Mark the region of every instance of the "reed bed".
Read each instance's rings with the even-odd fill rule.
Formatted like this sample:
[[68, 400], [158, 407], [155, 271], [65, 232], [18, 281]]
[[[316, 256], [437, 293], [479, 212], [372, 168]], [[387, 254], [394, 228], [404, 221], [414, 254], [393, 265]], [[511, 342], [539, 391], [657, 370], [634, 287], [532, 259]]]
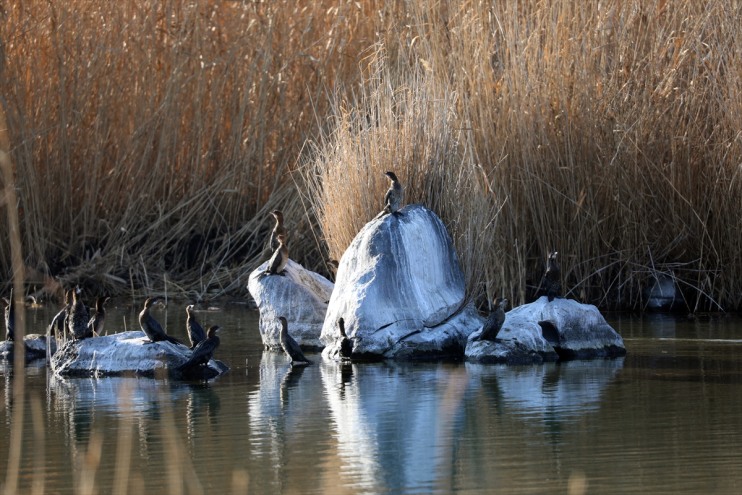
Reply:
[[332, 110], [337, 124], [321, 136], [304, 163], [308, 186], [332, 258], [340, 256], [359, 227], [379, 211], [386, 184], [382, 171], [393, 169], [407, 186], [408, 201], [424, 203], [438, 212], [451, 230], [472, 296], [482, 304], [498, 293], [519, 304], [535, 296], [548, 250], [559, 250], [566, 295], [604, 307], [643, 308], [646, 290], [662, 273], [674, 279], [690, 309], [739, 310], [742, 291], [742, 261], [737, 250], [742, 239], [740, 170], [742, 145], [739, 132], [742, 109], [740, 73], [734, 62], [742, 46], [742, 6], [737, 2], [519, 2], [410, 2], [403, 3], [394, 22], [388, 23], [373, 55], [366, 59], [363, 88], [353, 96], [339, 90]]
[[[2, 104], [7, 114], [28, 289], [52, 292], [76, 283], [113, 294], [166, 292], [196, 299], [243, 293], [248, 273], [268, 256], [264, 243], [271, 226], [270, 209], [283, 209], [290, 224], [292, 258], [325, 273], [327, 258], [338, 258], [362, 224], [377, 214], [386, 184], [383, 172], [393, 168], [406, 185], [408, 201], [425, 203], [439, 213], [452, 233], [472, 298], [482, 305], [497, 293], [519, 304], [535, 295], [548, 250], [559, 250], [567, 295], [605, 307], [642, 308], [645, 289], [662, 273], [676, 280], [690, 309], [739, 309], [742, 302], [742, 263], [736, 249], [742, 239], [740, 180], [741, 84], [736, 62], [742, 43], [742, 6], [737, 2], [604, 1], [593, 3], [547, 1], [247, 2], [98, 2], [79, 0], [72, 2], [26, 2], [7, 6], [0, 23]], [[0, 268], [10, 274], [10, 247], [0, 244]]]
[[[77, 0], [70, 2], [30, 2], [7, 4], [0, 20], [2, 103], [7, 112], [12, 157], [15, 163], [28, 283], [57, 294], [61, 285], [82, 284], [92, 291], [114, 294], [168, 292], [199, 299], [244, 290], [248, 275], [265, 257], [265, 234], [273, 225], [269, 210], [283, 208], [295, 233], [294, 258], [316, 265], [315, 242], [304, 238], [309, 220], [292, 192], [295, 186], [289, 171], [305, 141], [318, 126], [317, 115], [328, 106], [324, 88], [333, 86], [339, 74], [354, 74], [357, 53], [366, 47], [363, 8], [331, 2], [291, 2], [145, 1], [101, 2]], [[0, 244], [0, 266], [9, 274], [10, 248]]]

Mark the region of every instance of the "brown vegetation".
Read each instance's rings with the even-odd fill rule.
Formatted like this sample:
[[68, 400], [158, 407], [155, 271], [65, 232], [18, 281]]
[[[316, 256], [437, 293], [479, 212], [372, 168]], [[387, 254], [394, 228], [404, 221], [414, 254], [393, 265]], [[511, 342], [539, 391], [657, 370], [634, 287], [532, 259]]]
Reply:
[[[306, 138], [317, 128], [317, 114], [326, 112], [325, 87], [333, 85], [338, 74], [354, 74], [359, 51], [369, 45], [362, 22], [368, 15], [354, 5], [337, 6], [335, 2], [177, 2], [102, 2], [79, 0], [72, 2], [28, 2], [7, 4], [0, 27], [2, 104], [7, 111], [13, 160], [16, 166], [25, 258], [31, 282], [41, 284], [53, 277], [66, 285], [77, 283], [112, 293], [165, 290], [199, 296], [245, 289], [246, 276], [262, 259], [260, 254], [273, 221], [268, 212], [277, 207], [284, 210], [294, 230], [295, 257], [317, 264], [315, 241], [304, 237], [309, 231], [301, 203], [294, 200], [289, 166], [295, 162]], [[9, 274], [9, 246], [1, 245], [0, 266]]]
[[[324, 257], [339, 258], [357, 230], [378, 212], [387, 182], [382, 172], [394, 169], [407, 188], [407, 201], [425, 203], [440, 214], [454, 238], [473, 298], [496, 292], [518, 304], [534, 293], [549, 249], [559, 250], [567, 295], [606, 306], [641, 306], [641, 291], [656, 273], [669, 273], [689, 293], [688, 306], [737, 309], [742, 301], [742, 263], [736, 249], [742, 237], [740, 180], [742, 87], [737, 61], [742, 41], [742, 7], [734, 2], [603, 1], [599, 2], [264, 2], [78, 2], [26, 2], [7, 6], [0, 26], [2, 103], [8, 116], [12, 157], [15, 164], [25, 260], [32, 281], [84, 282], [110, 292], [166, 290], [199, 296], [243, 290], [248, 272], [268, 256], [262, 250], [272, 222], [268, 212], [277, 207], [286, 212], [293, 258], [324, 271]], [[0, 267], [10, 274], [10, 248], [0, 245]]]
[[352, 99], [339, 94], [333, 110], [337, 125], [327, 132], [308, 165], [311, 189], [332, 257], [339, 257], [357, 229], [380, 209], [377, 200], [387, 186], [382, 171], [392, 168], [407, 185], [407, 200], [425, 203], [441, 214], [454, 237], [472, 296], [480, 298], [485, 290], [521, 303], [535, 292], [548, 250], [559, 250], [567, 295], [605, 306], [641, 307], [643, 290], [659, 272], [669, 274], [686, 293], [689, 308], [739, 309], [742, 295], [742, 266], [737, 248], [742, 237], [740, 165], [741, 159], [742, 80], [735, 61], [742, 42], [742, 5], [725, 2], [546, 2], [438, 3], [410, 2], [397, 23], [390, 23], [369, 66], [362, 92]]

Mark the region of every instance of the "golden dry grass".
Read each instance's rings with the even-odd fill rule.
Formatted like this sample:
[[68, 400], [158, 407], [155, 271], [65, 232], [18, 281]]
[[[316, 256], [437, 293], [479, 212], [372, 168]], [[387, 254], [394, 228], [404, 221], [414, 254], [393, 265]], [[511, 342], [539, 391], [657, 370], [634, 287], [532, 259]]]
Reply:
[[[360, 226], [378, 212], [386, 181], [382, 172], [394, 168], [407, 187], [409, 201], [425, 203], [441, 215], [454, 237], [472, 296], [480, 302], [496, 293], [521, 303], [534, 292], [549, 248], [559, 250], [568, 295], [605, 306], [641, 307], [641, 291], [657, 273], [669, 273], [688, 294], [688, 307], [738, 309], [742, 300], [742, 266], [737, 250], [742, 232], [737, 212], [742, 204], [739, 181], [742, 86], [736, 61], [742, 45], [742, 8], [738, 2], [601, 1], [401, 2], [101, 2], [78, 0], [71, 2], [26, 2], [7, 6], [0, 27], [3, 44], [0, 81], [16, 175], [25, 262], [29, 283], [53, 288], [80, 282], [111, 293], [168, 291], [198, 298], [243, 291], [248, 272], [268, 255], [262, 251], [271, 222], [267, 212], [278, 207], [290, 218], [292, 257], [322, 272], [326, 256], [338, 257]], [[10, 270], [10, 248], [0, 245], [0, 267]]]
[[[7, 5], [0, 26], [3, 47], [1, 68], [3, 104], [7, 111], [12, 155], [16, 165], [25, 256], [31, 282], [57, 287], [50, 277], [66, 285], [80, 282], [95, 290], [113, 292], [170, 290], [197, 297], [244, 289], [247, 273], [261, 261], [265, 233], [271, 226], [270, 209], [283, 208], [299, 233], [308, 231], [301, 204], [293, 198], [289, 166], [295, 162], [307, 136], [317, 128], [316, 113], [327, 107], [324, 91], [341, 74], [354, 73], [358, 50], [368, 45], [363, 24], [366, 13], [355, 5], [337, 6], [335, 2], [157, 2], [146, 1], [102, 2], [78, 0], [71, 2], [26, 2]], [[310, 262], [316, 257], [309, 241], [293, 253]], [[9, 268], [9, 249], [0, 247], [0, 265]], [[296, 234], [297, 248], [303, 235]]]
[[360, 225], [378, 212], [386, 185], [382, 171], [393, 168], [408, 187], [408, 201], [425, 203], [441, 214], [453, 236], [474, 298], [497, 293], [522, 303], [538, 285], [548, 250], [558, 249], [568, 295], [605, 306], [641, 307], [641, 289], [651, 283], [656, 273], [668, 273], [686, 293], [689, 308], [736, 309], [740, 307], [742, 268], [737, 248], [742, 237], [740, 169], [742, 145], [739, 132], [742, 109], [740, 73], [735, 61], [742, 45], [742, 5], [728, 2], [541, 2], [418, 2], [406, 3], [397, 23], [390, 23], [369, 66], [361, 94], [350, 100], [340, 92], [333, 110], [338, 125], [324, 135], [305, 165], [331, 256], [339, 257]]

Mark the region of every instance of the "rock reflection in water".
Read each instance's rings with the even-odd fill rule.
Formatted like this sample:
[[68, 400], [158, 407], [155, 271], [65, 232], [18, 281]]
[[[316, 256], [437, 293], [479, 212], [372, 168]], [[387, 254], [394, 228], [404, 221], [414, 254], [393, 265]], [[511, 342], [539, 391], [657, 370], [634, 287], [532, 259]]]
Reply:
[[148, 441], [155, 433], [151, 430], [157, 427], [157, 422], [161, 419], [163, 406], [166, 401], [168, 407], [179, 407], [184, 402], [185, 408], [187, 438], [190, 443], [205, 421], [215, 423], [220, 409], [219, 396], [206, 384], [194, 384], [133, 377], [77, 378], [61, 378], [50, 374], [49, 383], [49, 399], [51, 408], [59, 415], [63, 417], [69, 438], [77, 442], [87, 441], [89, 437], [93, 418], [106, 414], [118, 419], [133, 420], [137, 425], [139, 433], [140, 450], [144, 458], [148, 458]]
[[623, 366], [623, 358], [609, 360], [571, 361], [534, 366], [514, 367], [502, 365], [482, 365], [471, 363], [466, 364], [467, 371], [472, 379], [483, 382], [489, 378], [494, 380], [501, 402], [498, 406], [522, 415], [541, 417], [546, 421], [557, 417], [559, 421], [569, 421], [599, 408], [601, 395], [607, 385], [613, 381], [617, 373]]
[[453, 455], [460, 447], [460, 430], [464, 424], [460, 420], [468, 379], [464, 368], [442, 364], [426, 365], [424, 370], [417, 369], [414, 364], [389, 362], [370, 365], [351, 365], [325, 362], [321, 368], [323, 382], [339, 444], [338, 452], [344, 464], [342, 470], [347, 482], [357, 488], [372, 491], [392, 490], [396, 487], [413, 487], [417, 490], [449, 490], [452, 479]]
[[[531, 367], [515, 367], [469, 364], [383, 362], [357, 364], [323, 361], [314, 366], [292, 369], [281, 354], [265, 351], [260, 362], [260, 384], [248, 397], [251, 437], [250, 453], [260, 462], [262, 476], [270, 476], [270, 489], [284, 491], [294, 489], [296, 482], [289, 473], [299, 465], [303, 470], [315, 463], [313, 477], [319, 485], [341, 485], [357, 492], [382, 492], [403, 489], [413, 492], [453, 492], [459, 479], [498, 478], [491, 472], [492, 454], [497, 445], [480, 445], [480, 432], [493, 428], [499, 429], [520, 423], [515, 429], [528, 430], [534, 419], [544, 425], [547, 438], [557, 442], [561, 427], [599, 408], [602, 394], [622, 366], [622, 360], [565, 363]], [[319, 431], [328, 433], [329, 438], [316, 437]], [[499, 421], [490, 415], [502, 416]]]
[[305, 367], [292, 367], [283, 353], [263, 351], [259, 367], [259, 387], [248, 395], [248, 412], [251, 435], [250, 440], [250, 453], [261, 467], [261, 476], [268, 478], [262, 481], [281, 490], [286, 486], [286, 480], [282, 472], [292, 459], [300, 459], [305, 456], [317, 455], [316, 427], [318, 419], [324, 416], [325, 402], [317, 387], [310, 383], [318, 381], [316, 365]]

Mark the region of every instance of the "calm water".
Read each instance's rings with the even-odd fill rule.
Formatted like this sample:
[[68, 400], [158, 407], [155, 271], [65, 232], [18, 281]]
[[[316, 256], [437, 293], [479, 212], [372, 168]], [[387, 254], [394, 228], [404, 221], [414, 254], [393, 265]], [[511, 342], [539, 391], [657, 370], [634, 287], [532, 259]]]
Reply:
[[[187, 484], [186, 493], [565, 493], [586, 488], [587, 493], [741, 493], [742, 484], [742, 320], [730, 317], [702, 318], [693, 321], [668, 318], [608, 318], [624, 337], [629, 354], [625, 359], [523, 367], [488, 366], [459, 363], [381, 363], [344, 366], [323, 362], [315, 353], [313, 367], [291, 370], [282, 355], [263, 352], [257, 327], [257, 313], [236, 305], [217, 311], [199, 312], [201, 322], [223, 326], [218, 357], [230, 365], [232, 371], [209, 384], [189, 384], [147, 379], [60, 379], [49, 376], [44, 368], [27, 368], [26, 426], [21, 484], [26, 493], [43, 471], [48, 493], [68, 493], [83, 488], [84, 472], [94, 473], [99, 493], [110, 493], [118, 464], [130, 459], [129, 487], [132, 493], [173, 493], [178, 483]], [[11, 428], [12, 378], [7, 368], [0, 370], [0, 439], [7, 446]], [[172, 334], [184, 337], [185, 313], [180, 304], [156, 313]], [[136, 328], [136, 310], [121, 307], [109, 309], [108, 329]], [[56, 307], [28, 312], [32, 332], [42, 329]], [[39, 411], [44, 430], [35, 440], [32, 415]], [[0, 448], [0, 480], [4, 480], [8, 453]]]

